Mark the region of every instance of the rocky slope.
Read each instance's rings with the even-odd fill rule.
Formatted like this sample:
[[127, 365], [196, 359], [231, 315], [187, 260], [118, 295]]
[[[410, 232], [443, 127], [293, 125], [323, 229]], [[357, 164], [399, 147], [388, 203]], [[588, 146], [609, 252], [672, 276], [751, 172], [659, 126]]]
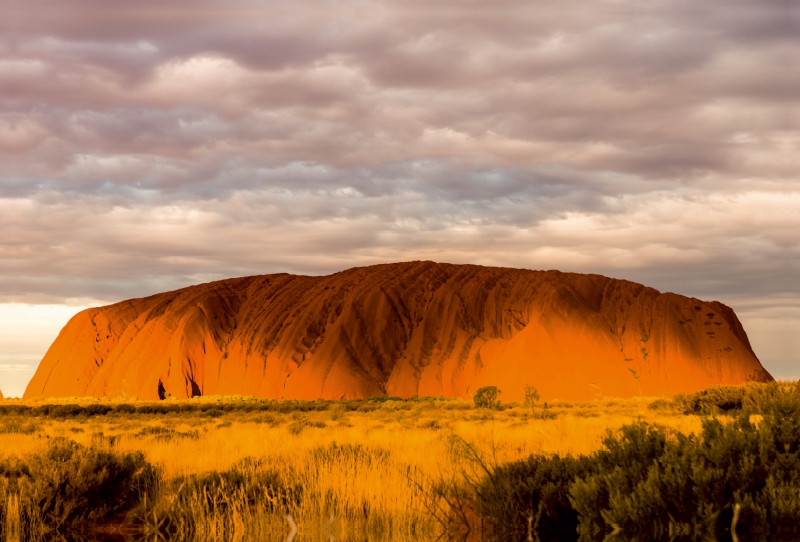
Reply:
[[480, 386], [497, 384], [505, 401], [521, 400], [525, 384], [537, 387], [545, 401], [555, 398], [574, 400], [693, 391], [709, 385], [773, 380], [757, 359], [734, 312], [725, 305], [657, 291], [635, 283], [593, 275], [421, 262], [411, 262], [356, 268], [320, 278], [282, 274], [229, 279], [83, 311], [70, 320], [46, 354], [23, 397], [102, 396], [148, 399], [217, 394], [241, 394], [272, 398], [355, 398], [381, 394], [401, 396], [435, 395], [467, 397]]

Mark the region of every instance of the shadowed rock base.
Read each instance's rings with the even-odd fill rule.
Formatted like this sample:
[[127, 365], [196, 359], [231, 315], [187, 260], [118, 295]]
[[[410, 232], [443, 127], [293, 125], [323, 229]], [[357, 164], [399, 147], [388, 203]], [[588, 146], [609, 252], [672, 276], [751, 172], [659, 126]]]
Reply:
[[496, 385], [503, 391], [502, 401], [522, 401], [525, 385], [537, 387], [543, 399], [587, 400], [603, 396], [655, 395], [667, 392], [691, 392], [711, 385], [773, 380], [754, 354], [740, 322], [728, 306], [655, 290], [635, 283], [593, 275], [421, 262], [410, 262], [356, 268], [320, 278], [282, 274], [229, 279], [83, 311], [70, 320], [46, 354], [25, 392], [24, 398], [67, 396], [136, 397], [140, 400], [218, 394], [238, 394], [287, 399], [358, 398], [374, 395], [469, 397], [479, 386]]

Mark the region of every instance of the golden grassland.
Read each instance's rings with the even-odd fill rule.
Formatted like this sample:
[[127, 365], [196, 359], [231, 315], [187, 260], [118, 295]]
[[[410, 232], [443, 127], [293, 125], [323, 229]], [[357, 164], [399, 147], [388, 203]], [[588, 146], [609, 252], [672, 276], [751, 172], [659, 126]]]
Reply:
[[[452, 479], [470, 468], [463, 456], [453, 452], [453, 440], [467, 443], [489, 464], [501, 464], [539, 453], [565, 455], [587, 454], [599, 448], [607, 432], [636, 421], [653, 422], [687, 434], [701, 430], [701, 418], [668, 408], [648, 408], [656, 398], [606, 399], [578, 404], [558, 402], [532, 409], [510, 404], [497, 409], [477, 408], [461, 400], [387, 401], [371, 405], [355, 402], [330, 402], [321, 410], [249, 411], [142, 414], [136, 413], [58, 419], [51, 417], [0, 417], [0, 459], [13, 456], [22, 457], [42, 451], [52, 439], [63, 437], [85, 445], [112, 446], [116, 452], [143, 451], [148, 461], [158, 467], [164, 480], [224, 471], [250, 458], [278, 473], [286, 484], [304, 488], [292, 510], [301, 530], [320, 527], [324, 518], [335, 517], [329, 530], [346, 539], [348, 531], [361, 531], [367, 525], [385, 534], [378, 538], [407, 539], [434, 537], [436, 528], [426, 496], [435, 484]], [[189, 402], [227, 404], [259, 401], [240, 397], [203, 397]], [[286, 529], [282, 515], [274, 515], [271, 525]], [[98, 400], [76, 399], [63, 402], [87, 405]], [[2, 404], [42, 404], [5, 400]], [[12, 432], [3, 432], [4, 423]]]

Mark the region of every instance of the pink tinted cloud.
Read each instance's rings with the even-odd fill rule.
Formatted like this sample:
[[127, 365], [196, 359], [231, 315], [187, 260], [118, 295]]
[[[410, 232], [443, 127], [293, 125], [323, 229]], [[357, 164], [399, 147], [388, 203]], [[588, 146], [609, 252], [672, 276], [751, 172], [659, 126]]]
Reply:
[[0, 270], [2, 299], [58, 301], [74, 295], [110, 300], [228, 275], [286, 270], [318, 273], [374, 262], [417, 258], [606, 272], [680, 289], [699, 284], [711, 295], [800, 295], [790, 278], [800, 256], [791, 232], [800, 227], [795, 210], [800, 133], [797, 126], [800, 79], [788, 66], [798, 64], [796, 8], [784, 2], [598, 2], [462, 1], [138, 2], [130, 5], [91, 0], [62, 3], [49, 0], [12, 6], [0, 48]]

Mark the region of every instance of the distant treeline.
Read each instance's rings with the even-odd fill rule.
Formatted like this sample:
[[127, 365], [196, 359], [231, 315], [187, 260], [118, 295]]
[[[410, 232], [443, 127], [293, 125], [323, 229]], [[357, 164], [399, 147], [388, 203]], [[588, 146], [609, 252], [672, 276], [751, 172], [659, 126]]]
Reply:
[[395, 402], [401, 409], [405, 404], [408, 409], [421, 402], [441, 402], [443, 407], [453, 409], [470, 408], [470, 405], [451, 398], [441, 397], [415, 397], [407, 399], [390, 396], [377, 396], [355, 400], [318, 400], [314, 401], [286, 400], [258, 400], [224, 399], [219, 401], [189, 400], [171, 402], [135, 404], [93, 403], [86, 405], [49, 403], [36, 406], [17, 404], [0, 405], [0, 416], [30, 416], [60, 418], [69, 418], [114, 415], [137, 415], [195, 414], [213, 417], [236, 412], [268, 412], [283, 413], [325, 411], [338, 404], [348, 411], [370, 412], [378, 409], [382, 403]]
[[[373, 412], [386, 402], [397, 403], [397, 408], [410, 408], [418, 402], [433, 402], [450, 403], [443, 408], [466, 409], [472, 405], [453, 398], [428, 396], [405, 399], [393, 396], [375, 396], [363, 399], [345, 400], [272, 400], [235, 397], [214, 399], [202, 398], [191, 400], [131, 404], [108, 402], [92, 403], [88, 405], [49, 403], [36, 406], [20, 404], [0, 404], [0, 415], [31, 416], [62, 418], [139, 414], [143, 415], [196, 414], [212, 417], [235, 412], [270, 412], [281, 413], [327, 411], [335, 405], [343, 405], [347, 411]], [[722, 414], [744, 410], [754, 414], [759, 414], [778, 397], [787, 393], [800, 400], [800, 382], [775, 382], [771, 383], [751, 383], [741, 386], [715, 386], [690, 394], [677, 394], [673, 397], [656, 399], [648, 407], [654, 410], [675, 410], [688, 415]], [[514, 403], [501, 404], [492, 405], [497, 411], [520, 405]], [[572, 404], [555, 402], [552, 407], [572, 407]]]

